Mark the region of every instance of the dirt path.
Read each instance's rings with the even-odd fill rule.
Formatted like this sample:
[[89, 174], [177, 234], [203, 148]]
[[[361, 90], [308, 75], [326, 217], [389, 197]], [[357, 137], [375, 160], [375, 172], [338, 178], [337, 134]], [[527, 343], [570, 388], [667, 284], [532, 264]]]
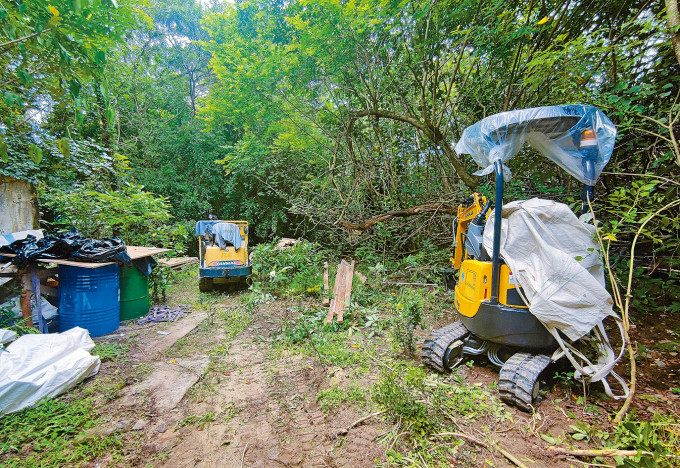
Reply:
[[[312, 304], [292, 307], [283, 300], [269, 300], [255, 305], [246, 303], [251, 295], [202, 295], [197, 298], [179, 294], [172, 301], [185, 300], [193, 303], [193, 313], [174, 323], [125, 327], [117, 338], [129, 343], [128, 368], [144, 370], [140, 378], [128, 379], [105, 409], [110, 418], [104, 427], [97, 427], [93, 434], [127, 433], [125, 440], [131, 445], [124, 461], [131, 466], [184, 467], [350, 467], [392, 466], [386, 454], [392, 448], [408, 455], [409, 445], [400, 445], [400, 436], [410, 430], [397, 418], [371, 418], [347, 431], [352, 423], [379, 410], [371, 397], [386, 365], [378, 359], [401, 359], [389, 347], [386, 336], [372, 336], [363, 331], [351, 336], [347, 331], [327, 333], [324, 349], [310, 349], [306, 337], [300, 345], [282, 344], [282, 327], [290, 331], [301, 310], [313, 310]], [[498, 372], [485, 366], [483, 361], [460, 369], [457, 376], [429, 376], [449, 391], [448, 396], [460, 406], [451, 406], [454, 426], [481, 443], [449, 441], [450, 452], [442, 456], [452, 466], [514, 466], [497, 449], [507, 450], [529, 467], [550, 466], [556, 468], [574, 466], [573, 461], [546, 452], [547, 445], [575, 442], [568, 436], [578, 424], [592, 436], [607, 416], [601, 403], [581, 404], [574, 393], [553, 388], [546, 393], [546, 399], [533, 415], [499, 404], [495, 387]], [[331, 392], [334, 404], [321, 407], [320, 394]], [[120, 460], [99, 460], [95, 466], [120, 466]], [[347, 395], [353, 387], [362, 397], [354, 402]], [[408, 358], [411, 368], [423, 372], [418, 362]], [[106, 363], [97, 379], [106, 379]], [[489, 450], [481, 447], [490, 443], [496, 448]], [[439, 441], [430, 440], [431, 447], [436, 448]], [[421, 466], [434, 466], [423, 460]], [[442, 324], [451, 318], [442, 316]]]
[[223, 296], [208, 312], [195, 312], [175, 323], [132, 327], [124, 331], [134, 338], [130, 356], [151, 365], [145, 380], [123, 388], [121, 397], [114, 401], [109, 411], [113, 416], [105, 433], [117, 430], [141, 432], [142, 444], [132, 460], [133, 465], [172, 467], [239, 467], [325, 466], [338, 467], [374, 466], [375, 462], [384, 458], [384, 450], [372, 440], [387, 428], [381, 421], [371, 421], [352, 430], [347, 437], [339, 438], [338, 433], [364, 415], [351, 406], [329, 418], [316, 403], [316, 394], [327, 385], [327, 371], [311, 358], [287, 353], [274, 355], [269, 342], [280, 330], [280, 324], [269, 316], [270, 310], [255, 308], [249, 325], [230, 339], [234, 332], [219, 319], [220, 315], [237, 308], [237, 297]]

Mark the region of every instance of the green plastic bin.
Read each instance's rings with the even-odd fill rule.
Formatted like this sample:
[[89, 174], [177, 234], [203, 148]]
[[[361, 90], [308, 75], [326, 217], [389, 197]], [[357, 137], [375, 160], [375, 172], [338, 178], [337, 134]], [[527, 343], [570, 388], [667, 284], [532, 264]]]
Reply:
[[148, 277], [143, 275], [134, 267], [120, 266], [120, 321], [130, 320], [139, 318], [149, 313], [149, 294]]

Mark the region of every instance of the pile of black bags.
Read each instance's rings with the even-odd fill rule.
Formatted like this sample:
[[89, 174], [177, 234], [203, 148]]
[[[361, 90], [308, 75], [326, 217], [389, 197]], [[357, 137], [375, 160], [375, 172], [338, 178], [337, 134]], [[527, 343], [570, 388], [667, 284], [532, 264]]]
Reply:
[[74, 229], [54, 236], [48, 235], [40, 239], [30, 235], [24, 239], [15, 241], [11, 244], [0, 247], [0, 253], [7, 253], [16, 254], [11, 263], [21, 269], [25, 268], [30, 261], [40, 258], [51, 259], [66, 259], [76, 261], [97, 263], [102, 262], [116, 261], [126, 263], [130, 262], [130, 258], [127, 253], [125, 243], [119, 238], [105, 238], [101, 240], [91, 239], [83, 236]]

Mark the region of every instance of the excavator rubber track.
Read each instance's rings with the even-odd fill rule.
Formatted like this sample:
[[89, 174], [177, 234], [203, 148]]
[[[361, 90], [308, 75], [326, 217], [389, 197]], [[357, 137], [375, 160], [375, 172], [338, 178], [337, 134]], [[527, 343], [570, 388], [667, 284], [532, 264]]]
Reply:
[[462, 340], [470, 333], [461, 322], [455, 322], [442, 328], [435, 330], [427, 337], [422, 346], [421, 355], [422, 360], [425, 365], [439, 372], [443, 373], [451, 370], [445, 364], [446, 353], [449, 346], [459, 340]]
[[523, 410], [528, 411], [532, 411], [535, 405], [538, 392], [539, 378], [543, 372], [551, 362], [551, 358], [546, 355], [535, 355], [527, 353], [516, 353], [506, 361], [500, 371], [498, 388], [502, 400], [509, 404], [514, 405]]

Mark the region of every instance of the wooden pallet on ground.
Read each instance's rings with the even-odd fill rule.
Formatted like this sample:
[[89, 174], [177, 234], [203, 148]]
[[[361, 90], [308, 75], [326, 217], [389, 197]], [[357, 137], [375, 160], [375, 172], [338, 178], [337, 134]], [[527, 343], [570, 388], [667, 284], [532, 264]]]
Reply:
[[175, 271], [182, 270], [192, 265], [196, 265], [199, 261], [197, 257], [173, 257], [175, 258], [161, 259], [158, 260], [159, 263], [168, 267]]

